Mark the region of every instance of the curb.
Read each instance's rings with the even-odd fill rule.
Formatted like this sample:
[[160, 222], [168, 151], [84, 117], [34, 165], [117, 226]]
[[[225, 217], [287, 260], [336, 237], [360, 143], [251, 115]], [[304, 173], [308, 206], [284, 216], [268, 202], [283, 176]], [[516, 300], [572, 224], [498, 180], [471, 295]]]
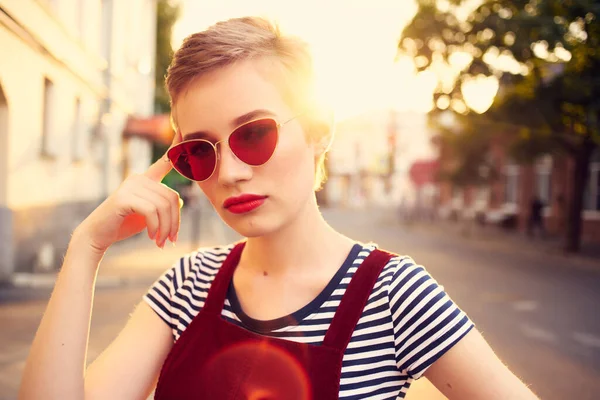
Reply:
[[[25, 273], [19, 273], [11, 280], [0, 283], [0, 307], [6, 305], [34, 301], [48, 301], [54, 289], [58, 273], [47, 273], [43, 274]], [[95, 288], [95, 292], [132, 288], [149, 288], [155, 280], [155, 277], [146, 276], [136, 277], [125, 277], [109, 275], [97, 277]]]
[[[44, 274], [38, 273], [15, 273], [8, 284], [14, 288], [19, 289], [50, 289], [54, 288], [58, 274], [59, 273], [48, 273]], [[129, 278], [118, 276], [98, 276], [96, 280], [95, 287], [97, 289], [107, 289], [148, 284], [148, 285], [152, 283], [153, 279], [141, 277], [139, 278]]]
[[[549, 243], [541, 245], [537, 243], [532, 247], [524, 248], [518, 246], [520, 241], [516, 238], [502, 237], [502, 233], [492, 233], [487, 237], [479, 235], [475, 232], [467, 236], [461, 235], [458, 228], [445, 226], [428, 226], [420, 223], [416, 223], [409, 228], [427, 235], [431, 234], [443, 237], [452, 237], [452, 240], [456, 240], [470, 246], [474, 246], [504, 253], [517, 253], [527, 257], [551, 257], [557, 260], [564, 261], [569, 267], [588, 272], [596, 273], [600, 273], [600, 259], [595, 257], [582, 255], [576, 253], [572, 254], [568, 254]], [[401, 223], [395, 226], [402, 227]]]

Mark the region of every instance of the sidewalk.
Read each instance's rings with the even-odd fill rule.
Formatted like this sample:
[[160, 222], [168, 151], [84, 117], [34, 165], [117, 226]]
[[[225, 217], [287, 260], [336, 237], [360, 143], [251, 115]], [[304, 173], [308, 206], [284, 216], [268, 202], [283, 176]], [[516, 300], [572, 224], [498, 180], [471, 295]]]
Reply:
[[[145, 231], [122, 242], [117, 243], [110, 248], [101, 262], [96, 284], [97, 289], [111, 288], [129, 285], [149, 285], [184, 255], [200, 247], [211, 246], [232, 242], [240, 238], [237, 234], [224, 224], [209, 204], [202, 204], [201, 208], [188, 206], [183, 209], [178, 241], [174, 246], [168, 239], [163, 249], [158, 248], [154, 242], [149, 239]], [[54, 271], [50, 273], [27, 273], [15, 274], [10, 285], [2, 287], [0, 291], [0, 302], [16, 300], [32, 294], [32, 288], [36, 292], [33, 297], [42, 297], [49, 296], [51, 290], [54, 286], [58, 272]]]
[[[97, 285], [99, 289], [129, 286], [141, 287], [150, 285], [165, 271], [183, 255], [194, 250], [199, 247], [216, 245], [228, 243], [240, 239], [238, 235], [226, 226], [222, 222], [212, 209], [206, 207], [201, 210], [201, 214], [198, 218], [197, 210], [186, 208], [182, 211], [182, 220], [178, 243], [174, 247], [169, 241], [162, 250], [157, 247], [153, 241], [149, 240], [145, 231], [110, 248], [102, 262], [98, 276]], [[44, 275], [38, 275], [23, 281], [21, 286], [17, 286], [14, 290], [19, 290], [29, 299], [34, 291], [36, 296], [48, 296], [53, 288], [57, 273]], [[442, 400], [447, 399], [424, 377], [423, 379], [413, 382], [405, 399], [412, 400]], [[329, 220], [336, 221], [344, 221], [355, 215], [355, 210], [324, 210], [325, 217]], [[12, 371], [20, 380], [22, 365], [21, 361], [18, 371]], [[372, 217], [366, 212], [362, 217], [369, 221]], [[194, 225], [194, 221], [200, 221], [200, 225]]]
[[482, 226], [472, 222], [454, 222], [446, 220], [401, 222], [396, 211], [391, 209], [383, 212], [379, 219], [380, 223], [391, 224], [428, 235], [438, 235], [451, 240], [458, 240], [471, 245], [502, 253], [517, 253], [528, 256], [536, 257], [540, 256], [545, 257], [550, 256], [557, 260], [562, 260], [571, 267], [589, 271], [600, 272], [600, 245], [587, 242], [582, 243], [579, 253], [566, 253], [564, 249], [565, 237], [550, 236], [543, 238], [537, 236], [532, 238], [521, 232], [515, 231], [508, 231], [496, 226], [490, 225]]
[[183, 256], [201, 247], [221, 245], [232, 242], [240, 238], [236, 233], [223, 223], [219, 217], [208, 203], [203, 203], [198, 207], [190, 207], [182, 209], [182, 217], [178, 240], [174, 246], [168, 239], [163, 249], [158, 248], [154, 242], [149, 239], [145, 230], [136, 236], [116, 245], [109, 249], [103, 261], [98, 274], [98, 281], [114, 285], [149, 285], [153, 282]]
[[[168, 240], [163, 249], [158, 248], [153, 241], [149, 240], [145, 231], [110, 248], [102, 262], [99, 272], [96, 286], [100, 289], [131, 285], [150, 285], [165, 271], [184, 255], [200, 247], [231, 243], [241, 237], [224, 224], [209, 204], [203, 203], [200, 208], [188, 206], [182, 210], [182, 219], [178, 243], [174, 247]], [[468, 225], [441, 220], [430, 222], [419, 221], [408, 223], [400, 222], [395, 210], [382, 208], [367, 210], [339, 209], [325, 209], [321, 210], [327, 220], [339, 222], [350, 218], [364, 220], [362, 225], [381, 226], [393, 226], [420, 234], [435, 236], [499, 253], [516, 253], [533, 257], [551, 257], [555, 260], [563, 260], [569, 268], [576, 268], [600, 273], [600, 246], [584, 244], [579, 254], [564, 254], [563, 249], [563, 238], [539, 239], [531, 239], [518, 232], [507, 232], [493, 226]], [[30, 291], [31, 288], [38, 289], [38, 295], [47, 296], [54, 285], [57, 272], [47, 274], [17, 274], [13, 280], [11, 287], [2, 287], [0, 302], [19, 297], [18, 291]]]

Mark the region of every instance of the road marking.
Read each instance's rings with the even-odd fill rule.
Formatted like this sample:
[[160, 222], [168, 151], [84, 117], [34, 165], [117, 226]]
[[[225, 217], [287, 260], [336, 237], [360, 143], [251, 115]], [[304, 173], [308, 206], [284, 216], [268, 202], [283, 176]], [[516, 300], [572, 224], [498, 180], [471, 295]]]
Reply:
[[515, 293], [505, 292], [485, 292], [481, 294], [483, 301], [487, 302], [496, 303], [518, 302], [522, 300], [519, 295]]
[[572, 336], [574, 340], [585, 346], [592, 347], [594, 347], [600, 349], [600, 337], [597, 336], [592, 334], [578, 332], [574, 332]]
[[517, 311], [524, 312], [530, 312], [534, 311], [538, 308], [538, 304], [536, 301], [528, 300], [522, 300], [524, 301], [519, 301], [515, 302], [512, 304], [513, 308]]
[[523, 334], [531, 338], [555, 344], [558, 343], [558, 339], [557, 335], [551, 332], [541, 328], [526, 324], [522, 324], [520, 328]]
[[0, 366], [8, 365], [9, 364], [13, 364], [26, 358], [29, 352], [29, 348], [24, 348], [22, 349], [16, 350], [4, 354], [0, 354]]

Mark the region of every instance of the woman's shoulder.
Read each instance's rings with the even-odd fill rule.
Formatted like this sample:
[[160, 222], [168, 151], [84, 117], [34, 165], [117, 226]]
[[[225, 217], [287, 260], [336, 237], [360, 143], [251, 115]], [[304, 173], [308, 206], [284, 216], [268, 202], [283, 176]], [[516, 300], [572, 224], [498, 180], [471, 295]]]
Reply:
[[184, 257], [189, 257], [189, 259], [195, 262], [200, 263], [217, 268], [222, 264], [231, 251], [235, 245], [235, 243], [230, 243], [232, 244], [227, 244], [215, 246], [210, 246], [200, 247], [193, 251], [183, 256]]
[[409, 255], [392, 252], [380, 247], [374, 243], [361, 244], [362, 248], [354, 262], [360, 264], [375, 251], [387, 253], [389, 257], [382, 269], [379, 275], [377, 287], [385, 286], [389, 292], [394, 292], [401, 291], [403, 292], [415, 290], [414, 284], [415, 280], [421, 283], [428, 281], [437, 284], [424, 266], [418, 263]]
[[364, 243], [357, 242], [362, 246], [362, 248], [358, 255], [358, 260], [363, 261], [375, 251], [386, 253], [389, 257], [389, 258], [381, 273], [384, 274], [391, 272], [396, 272], [400, 270], [416, 266], [423, 268], [415, 262], [411, 256], [403, 254], [399, 254], [380, 247], [378, 244], [372, 242]]
[[235, 244], [228, 245], [201, 247], [180, 256], [154, 283], [145, 294], [144, 299], [150, 306], [173, 330], [174, 339], [178, 339], [180, 335], [203, 306], [209, 289], [219, 269]]
[[184, 286], [185, 281], [194, 281], [194, 283], [198, 281], [207, 283], [213, 280], [227, 256], [233, 248], [236, 243], [221, 245], [199, 247], [180, 256], [170, 266], [159, 279], [163, 285], [168, 285], [171, 289], [176, 291]]

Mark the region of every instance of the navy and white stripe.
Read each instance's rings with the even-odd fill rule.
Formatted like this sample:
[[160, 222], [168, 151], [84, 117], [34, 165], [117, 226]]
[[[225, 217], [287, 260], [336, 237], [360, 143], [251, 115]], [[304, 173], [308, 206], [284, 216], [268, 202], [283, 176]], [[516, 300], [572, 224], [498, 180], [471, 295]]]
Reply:
[[[430, 365], [456, 343], [472, 328], [473, 324], [422, 266], [418, 265], [409, 257], [401, 256], [391, 259], [380, 274], [344, 355], [340, 388], [340, 399], [403, 399], [413, 379], [418, 379]], [[222, 263], [233, 247], [229, 246], [200, 249], [184, 256], [158, 279], [145, 296], [145, 300], [170, 327], [176, 341], [203, 306], [208, 290]], [[298, 342], [317, 344], [321, 343], [348, 284], [358, 267], [377, 245], [369, 244], [356, 246], [331, 282], [315, 300], [298, 312], [280, 319], [266, 328], [244, 314], [231, 286], [222, 314], [228, 321], [264, 334]]]

